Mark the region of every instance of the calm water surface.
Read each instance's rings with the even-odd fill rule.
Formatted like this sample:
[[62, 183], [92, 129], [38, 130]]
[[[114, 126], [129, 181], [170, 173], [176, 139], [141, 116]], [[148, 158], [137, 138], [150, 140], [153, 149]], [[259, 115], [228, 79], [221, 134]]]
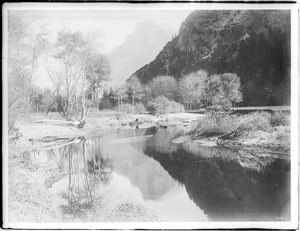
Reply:
[[166, 129], [160, 128], [151, 128], [87, 139], [78, 144], [74, 144], [55, 150], [31, 154], [32, 161], [38, 163], [45, 163], [53, 168], [44, 185], [53, 193], [57, 194], [59, 199], [53, 202], [60, 206], [67, 201], [72, 204], [82, 204], [91, 202], [93, 198], [106, 193], [112, 193], [121, 195], [126, 199], [141, 204], [157, 213], [165, 221], [282, 221], [290, 219], [290, 159], [264, 154], [249, 153], [217, 147], [201, 147], [194, 143], [175, 144], [171, 141], [182, 134], [181, 127], [170, 127]]

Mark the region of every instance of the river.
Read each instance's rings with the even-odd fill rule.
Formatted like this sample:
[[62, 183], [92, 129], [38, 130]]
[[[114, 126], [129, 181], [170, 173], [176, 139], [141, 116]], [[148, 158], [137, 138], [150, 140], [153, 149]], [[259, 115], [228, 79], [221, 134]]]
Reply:
[[117, 194], [129, 201], [140, 204], [153, 211], [164, 221], [274, 221], [285, 221], [290, 220], [290, 161], [288, 157], [280, 157], [267, 154], [246, 153], [240, 150], [235, 150], [219, 147], [202, 147], [194, 143], [175, 144], [171, 141], [183, 134], [182, 126], [171, 126], [167, 128], [152, 127], [154, 128], [132, 130], [104, 136], [84, 139], [79, 143], [44, 152], [31, 153], [31, 160], [33, 164], [43, 164], [52, 170], [45, 185], [52, 193], [56, 194], [58, 199], [52, 202], [61, 208], [62, 213], [74, 213], [75, 209], [69, 209], [73, 206], [77, 208], [81, 205], [91, 205], [105, 194]]

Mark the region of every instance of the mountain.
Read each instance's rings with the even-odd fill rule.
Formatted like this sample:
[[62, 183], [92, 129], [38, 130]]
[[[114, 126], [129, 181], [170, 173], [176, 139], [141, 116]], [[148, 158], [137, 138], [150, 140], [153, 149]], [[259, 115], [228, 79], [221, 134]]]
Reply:
[[169, 42], [167, 44], [153, 61], [138, 70], [134, 74], [145, 84], [158, 75], [170, 75], [178, 79], [184, 75], [200, 69], [204, 69], [210, 74], [235, 73], [240, 77], [242, 89], [243, 99], [241, 106], [260, 105], [282, 105], [290, 103], [290, 72], [291, 52], [290, 48], [291, 44], [290, 12], [282, 10], [250, 10], [246, 11], [234, 10], [214, 10], [210, 11], [193, 11], [182, 24], [179, 31], [178, 35]]
[[167, 42], [171, 40], [172, 32], [168, 30], [162, 28], [153, 23], [145, 21], [146, 22], [138, 22], [133, 33], [126, 38], [124, 44], [114, 48], [109, 52], [108, 57], [110, 62], [112, 73], [111, 72], [112, 82], [112, 86], [118, 86], [122, 84], [135, 71], [155, 58], [162, 49]]

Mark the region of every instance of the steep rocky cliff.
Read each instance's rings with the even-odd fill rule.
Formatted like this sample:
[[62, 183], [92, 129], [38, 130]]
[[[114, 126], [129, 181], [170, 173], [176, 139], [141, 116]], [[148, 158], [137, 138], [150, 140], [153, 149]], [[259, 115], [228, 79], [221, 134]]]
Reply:
[[241, 105], [245, 106], [254, 105], [282, 105], [290, 103], [290, 39], [291, 35], [290, 22], [290, 12], [281, 10], [274, 11], [270, 10], [242, 11], [218, 10], [211, 11], [193, 11], [182, 24], [178, 34], [172, 41], [168, 42], [164, 48], [154, 60], [134, 73], [138, 76], [142, 83], [147, 83], [153, 78], [159, 75], [171, 75], [178, 79], [184, 75], [197, 70], [202, 69], [206, 70], [210, 74], [226, 73], [228, 72], [235, 73], [240, 77], [244, 99]]

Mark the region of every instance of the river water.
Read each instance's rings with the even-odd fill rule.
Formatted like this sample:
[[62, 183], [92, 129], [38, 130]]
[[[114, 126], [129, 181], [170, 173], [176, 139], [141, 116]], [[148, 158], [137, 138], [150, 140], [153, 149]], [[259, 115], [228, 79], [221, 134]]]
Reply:
[[117, 194], [129, 201], [140, 204], [153, 211], [164, 221], [284, 221], [290, 219], [290, 162], [289, 158], [260, 153], [247, 153], [241, 150], [234, 150], [218, 147], [202, 147], [194, 143], [175, 144], [171, 141], [182, 134], [182, 128], [177, 126], [165, 128], [156, 127], [129, 131], [120, 133], [86, 139], [77, 144], [72, 144], [63, 148], [32, 154], [31, 159], [33, 163], [43, 163], [52, 169], [45, 183], [46, 187], [58, 196], [59, 200], [52, 202], [62, 207], [67, 202], [72, 205], [87, 204], [105, 194]]

